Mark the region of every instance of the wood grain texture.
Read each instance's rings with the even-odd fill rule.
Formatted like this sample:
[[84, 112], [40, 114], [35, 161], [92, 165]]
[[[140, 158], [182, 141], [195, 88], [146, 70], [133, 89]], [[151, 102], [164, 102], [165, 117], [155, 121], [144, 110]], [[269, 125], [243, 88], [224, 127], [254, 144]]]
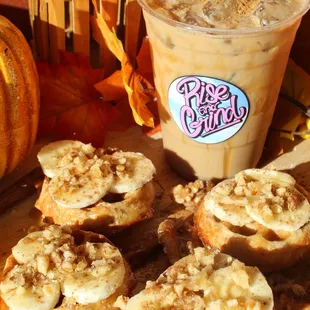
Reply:
[[16, 8], [24, 9], [28, 9], [28, 0], [0, 0], [0, 5], [8, 6]]
[[48, 0], [48, 17], [49, 33], [50, 55], [51, 61], [58, 64], [59, 58], [58, 50], [65, 50], [65, 15], [64, 0]]
[[[23, 7], [23, 5], [14, 6], [8, 5], [11, 4], [6, 1], [0, 0], [0, 15], [2, 15], [10, 20], [14, 25], [20, 29], [27, 40], [28, 41], [30, 41], [32, 37], [31, 24], [30, 26], [29, 13], [27, 7]], [[28, 6], [28, 2], [27, 0], [27, 4]], [[10, 1], [12, 0], [7, 0]]]
[[135, 65], [136, 56], [138, 52], [139, 47], [139, 43], [141, 40], [142, 33], [142, 29], [141, 25], [143, 19], [142, 10], [140, 6], [136, 0], [126, 0], [125, 17], [125, 49], [129, 57]]
[[90, 9], [88, 0], [73, 0], [72, 4], [73, 8], [72, 12], [73, 16], [72, 15], [73, 29], [73, 51], [77, 53], [82, 53], [86, 55], [90, 55], [90, 30], [89, 9]]
[[49, 50], [48, 21], [48, 14], [47, 3], [44, 1], [40, 1], [39, 4], [39, 11], [38, 28], [38, 32], [37, 32], [35, 37], [39, 46], [39, 54], [41, 59], [44, 60], [48, 60], [49, 54]]
[[[109, 28], [112, 29], [117, 30], [119, 14], [119, 0], [99, 0], [99, 9]], [[106, 45], [105, 45], [101, 47], [100, 53], [101, 65], [104, 67], [105, 71], [105, 75], [108, 76], [113, 73], [116, 69], [117, 60], [116, 58]]]
[[35, 181], [39, 179], [44, 177], [43, 173], [41, 168], [37, 167], [29, 173], [20, 179], [15, 182], [12, 186], [5, 190], [0, 193], [0, 215], [5, 212], [10, 208], [16, 203], [25, 199], [33, 195], [37, 190], [34, 184]]

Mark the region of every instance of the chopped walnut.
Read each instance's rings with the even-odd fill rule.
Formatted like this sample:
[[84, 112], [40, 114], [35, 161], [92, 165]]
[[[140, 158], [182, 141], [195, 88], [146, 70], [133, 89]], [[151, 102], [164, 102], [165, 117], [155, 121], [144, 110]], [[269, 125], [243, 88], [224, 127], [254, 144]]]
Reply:
[[121, 151], [117, 151], [117, 154], [112, 153], [111, 157], [110, 155], [104, 157], [110, 164], [112, 170], [114, 174], [121, 179], [126, 179], [130, 177], [131, 175], [131, 171], [132, 165], [130, 161], [130, 158], [126, 158], [123, 154], [123, 157]]
[[287, 292], [291, 287], [291, 281], [287, 281], [289, 282], [282, 283], [275, 285], [273, 289], [274, 291], [274, 292], [278, 293], [283, 292]]
[[280, 187], [276, 189], [276, 194], [281, 197], [284, 197], [286, 192], [286, 189], [284, 187]]
[[91, 178], [97, 178], [104, 177], [111, 173], [110, 168], [110, 164], [99, 156], [100, 152], [99, 153], [89, 144], [79, 148], [74, 148], [60, 160], [59, 167], [58, 180], [58, 186], [66, 188], [68, 192], [73, 191], [75, 188], [84, 186]]
[[302, 288], [304, 287], [298, 284], [292, 284], [291, 289], [296, 296], [302, 296], [306, 295], [306, 292], [304, 288]]
[[246, 197], [250, 197], [251, 203], [262, 214], [263, 218], [267, 219], [272, 218], [275, 214], [279, 214], [286, 211], [294, 212], [298, 206], [305, 198], [296, 188], [288, 186], [287, 187], [265, 179], [259, 180], [254, 180], [246, 175], [245, 173], [241, 172], [235, 176], [235, 183], [234, 194], [237, 196]]
[[179, 297], [181, 297], [184, 290], [185, 289], [183, 285], [179, 285], [175, 284], [174, 287], [174, 289], [176, 293]]
[[276, 204], [274, 205], [273, 206], [272, 204], [271, 209], [274, 214], [280, 214], [282, 211], [282, 207], [280, 205]]
[[[198, 304], [200, 309], [223, 309], [229, 307], [232, 309], [262, 309], [272, 304], [272, 293], [262, 299], [260, 294], [253, 291], [253, 282], [259, 276], [263, 281], [263, 276], [254, 268], [251, 270], [242, 263], [226, 255], [200, 247], [193, 250], [194, 254], [181, 259], [159, 276], [157, 280], [153, 282], [147, 282], [145, 290], [141, 292], [139, 297], [132, 297], [136, 302], [131, 304], [130, 309], [138, 308], [145, 309], [157, 308], [170, 309], [196, 309]], [[267, 282], [259, 284], [267, 288]], [[125, 305], [129, 300], [125, 300]]]
[[111, 155], [117, 152], [121, 152], [119, 151], [121, 150], [115, 147], [109, 147], [103, 150], [103, 152], [104, 155]]
[[[29, 248], [34, 250], [35, 254], [33, 259], [29, 262], [20, 262], [15, 264], [11, 270], [7, 271], [2, 279], [0, 287], [1, 295], [8, 293], [13, 294], [9, 291], [15, 290], [14, 294], [23, 295], [26, 291], [30, 289], [36, 294], [35, 290], [38, 286], [47, 295], [55, 292], [55, 283], [62, 284], [68, 273], [73, 276], [77, 281], [79, 277], [86, 277], [90, 275], [100, 276], [117, 268], [124, 268], [122, 257], [118, 249], [106, 242], [102, 243], [83, 243], [79, 245], [75, 244], [74, 236], [65, 234], [71, 230], [67, 227], [63, 229], [57, 225], [52, 225], [44, 230], [38, 230], [32, 233], [32, 240], [37, 242], [40, 246]], [[27, 248], [24, 253], [25, 256], [29, 255]], [[103, 279], [98, 279], [98, 286]], [[49, 254], [45, 254], [47, 246]], [[27, 240], [23, 247], [27, 246]], [[40, 291], [39, 299], [42, 294]], [[105, 281], [109, 281], [108, 277]]]
[[180, 184], [176, 186], [172, 189], [172, 198], [175, 202], [179, 204], [183, 204], [186, 208], [193, 208], [199, 204], [205, 196], [213, 187], [214, 186], [212, 182], [208, 181], [196, 180], [195, 182], [191, 182], [184, 186]]
[[238, 301], [235, 299], [231, 299], [227, 301], [227, 306], [232, 307], [237, 306], [238, 305]]
[[67, 272], [73, 272], [74, 268], [72, 263], [67, 261], [63, 261], [61, 265], [62, 270], [66, 271]]
[[77, 264], [75, 268], [75, 269], [77, 272], [82, 271], [86, 269], [88, 265], [86, 260], [85, 257], [81, 257], [79, 262]]
[[49, 269], [50, 261], [49, 257], [46, 255], [41, 255], [37, 257], [37, 261], [38, 271], [43, 274], [46, 275], [47, 275], [48, 269]]
[[241, 186], [245, 186], [247, 184], [246, 179], [246, 177], [244, 173], [239, 173], [235, 175], [235, 179], [238, 185]]

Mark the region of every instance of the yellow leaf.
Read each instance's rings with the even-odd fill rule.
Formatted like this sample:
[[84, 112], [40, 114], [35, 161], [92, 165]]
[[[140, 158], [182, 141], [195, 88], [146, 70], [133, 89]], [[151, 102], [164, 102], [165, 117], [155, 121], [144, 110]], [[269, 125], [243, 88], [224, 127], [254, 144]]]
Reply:
[[310, 134], [309, 129], [306, 125], [302, 125], [304, 126], [301, 126], [299, 130], [301, 131], [299, 132], [309, 132], [309, 133], [301, 135], [302, 138], [305, 139], [310, 139]]
[[[142, 83], [143, 77], [135, 71], [130, 60], [125, 52], [121, 41], [117, 37], [115, 33], [110, 30], [102, 16], [98, 11], [95, 0], [92, 0], [94, 7], [95, 15], [91, 20], [94, 38], [100, 44], [105, 43], [109, 49], [118, 59], [121, 63], [121, 70], [123, 86], [127, 93], [129, 104], [131, 108], [135, 122], [140, 126], [144, 125], [150, 127], [154, 127], [154, 117], [147, 107], [148, 103], [153, 101], [148, 95]], [[97, 85], [97, 87], [102, 88], [107, 85]], [[98, 91], [100, 91], [104, 97], [103, 89]]]
[[94, 85], [97, 91], [98, 91], [102, 94], [103, 98], [101, 98], [105, 101], [117, 101], [127, 96], [127, 93], [124, 87], [123, 80], [123, 76], [120, 70], [116, 71], [110, 76], [106, 79]]
[[91, 0], [94, 6], [94, 16], [91, 16], [92, 33], [95, 40], [102, 46], [104, 42], [105, 43], [111, 52], [116, 56], [119, 61], [122, 61], [124, 50], [122, 43], [117, 37], [114, 31], [112, 32], [109, 28], [107, 24], [100, 13], [98, 12], [97, 5], [95, 0]]

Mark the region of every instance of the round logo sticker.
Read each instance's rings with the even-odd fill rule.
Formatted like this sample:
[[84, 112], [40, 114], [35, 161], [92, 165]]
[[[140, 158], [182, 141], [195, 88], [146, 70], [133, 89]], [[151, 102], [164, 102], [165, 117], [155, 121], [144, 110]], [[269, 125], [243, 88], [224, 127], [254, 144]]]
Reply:
[[248, 116], [250, 107], [248, 99], [244, 92], [236, 86], [225, 81], [214, 78], [201, 76], [184, 76], [173, 81], [169, 88], [168, 95], [168, 100], [171, 114], [179, 128], [189, 137], [198, 142], [208, 144], [214, 144], [222, 142], [230, 138], [238, 132], [245, 122]]

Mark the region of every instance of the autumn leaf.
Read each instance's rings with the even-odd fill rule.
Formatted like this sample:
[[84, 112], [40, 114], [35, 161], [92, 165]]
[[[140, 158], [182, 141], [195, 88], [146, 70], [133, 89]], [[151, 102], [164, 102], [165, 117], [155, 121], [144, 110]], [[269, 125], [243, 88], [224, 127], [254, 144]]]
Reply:
[[119, 61], [122, 61], [124, 50], [122, 43], [117, 37], [114, 30], [112, 32], [109, 28], [106, 22], [99, 12], [98, 13], [98, 9], [96, 1], [92, 0], [95, 12], [95, 16], [91, 16], [91, 20], [92, 32], [93, 38], [100, 44], [105, 43], [111, 52], [116, 56]]
[[129, 104], [130, 105], [135, 122], [140, 126], [144, 125], [150, 127], [154, 127], [154, 117], [147, 106], [153, 100], [147, 92], [148, 81], [142, 77], [139, 73], [136, 72], [128, 56], [125, 52], [122, 44], [114, 32], [110, 30], [102, 16], [98, 11], [96, 2], [92, 0], [95, 12], [95, 16], [91, 16], [91, 21], [94, 39], [101, 45], [105, 44], [121, 63], [121, 72], [124, 88], [127, 92]]
[[137, 124], [141, 126], [144, 125], [150, 127], [154, 127], [154, 118], [152, 114], [147, 107], [147, 105], [151, 100], [147, 93], [147, 89], [145, 89], [142, 83], [143, 79], [140, 75], [135, 72], [129, 59], [126, 53], [124, 53], [123, 59], [121, 63], [122, 65], [122, 71], [124, 86], [128, 94], [129, 103], [131, 107], [133, 114], [135, 120]]
[[115, 108], [119, 111], [118, 115], [109, 126], [109, 130], [122, 132], [135, 124], [132, 115], [131, 109], [128, 103], [128, 96], [123, 84], [123, 78], [122, 74], [120, 70], [116, 71], [110, 76], [106, 79], [97, 83], [94, 86], [98, 92], [101, 92], [103, 100], [109, 101], [112, 100], [117, 101]]
[[[115, 97], [119, 99], [123, 98], [123, 105], [118, 107], [121, 111], [123, 117], [118, 120], [115, 120], [114, 123], [120, 122], [120, 127], [115, 126], [111, 127], [111, 130], [116, 131], [122, 131], [135, 124], [130, 121], [129, 110], [128, 97], [127, 92], [124, 87], [123, 78], [123, 74], [121, 70], [118, 70], [106, 79], [96, 84], [95, 83], [95, 88], [100, 92], [105, 100], [109, 100], [110, 96]], [[151, 67], [150, 60], [144, 59], [144, 57], [149, 57], [147, 52], [144, 47], [149, 48], [148, 45], [143, 44], [138, 55], [137, 60], [139, 68], [143, 68], [142, 69], [143, 74], [139, 74], [138, 79], [140, 83], [139, 87], [142, 87], [144, 90], [143, 96], [149, 96], [144, 99], [149, 102], [147, 106], [151, 113], [156, 116], [155, 119], [155, 127], [151, 129], [146, 126], [142, 126], [143, 133], [147, 135], [151, 135], [159, 131], [160, 131], [159, 120], [156, 101], [154, 99], [155, 94], [155, 90], [153, 84], [153, 74], [152, 69], [144, 70], [145, 64], [149, 64]]]
[[88, 57], [74, 53], [69, 53], [60, 51], [60, 63], [56, 65], [49, 64], [45, 62], [37, 62], [37, 67], [39, 75], [41, 98], [41, 106], [39, 130], [41, 135], [50, 134], [55, 134], [57, 139], [77, 139], [87, 143], [92, 143], [96, 146], [100, 146], [103, 144], [105, 135], [111, 124], [120, 114], [117, 105], [118, 97], [108, 93], [107, 98], [103, 98], [93, 85], [104, 79], [104, 71], [101, 69], [94, 70], [90, 66]]
[[104, 100], [108, 101], [112, 98], [122, 99], [127, 97], [127, 93], [124, 87], [122, 74], [120, 70], [119, 70], [117, 71], [116, 71], [110, 76], [106, 79], [99, 82], [94, 85], [95, 89], [102, 94]]

